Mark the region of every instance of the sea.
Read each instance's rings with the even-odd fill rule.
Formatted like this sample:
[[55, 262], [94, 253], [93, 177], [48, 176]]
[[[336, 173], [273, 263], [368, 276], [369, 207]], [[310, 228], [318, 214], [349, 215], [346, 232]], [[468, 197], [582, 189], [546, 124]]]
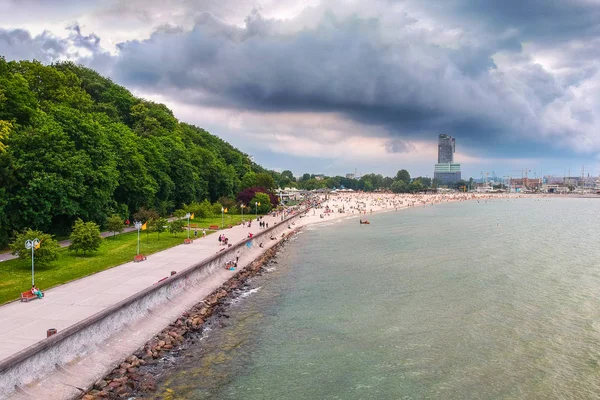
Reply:
[[499, 199], [439, 204], [369, 215], [370, 225], [360, 225], [356, 217], [305, 227], [279, 251], [261, 276], [252, 279], [246, 291], [228, 304], [225, 316], [207, 330], [200, 341], [183, 351], [176, 364], [159, 378], [156, 398], [240, 400], [299, 399], [600, 399], [600, 237], [599, 233], [600, 199], [568, 198], [527, 198], [523, 199]]

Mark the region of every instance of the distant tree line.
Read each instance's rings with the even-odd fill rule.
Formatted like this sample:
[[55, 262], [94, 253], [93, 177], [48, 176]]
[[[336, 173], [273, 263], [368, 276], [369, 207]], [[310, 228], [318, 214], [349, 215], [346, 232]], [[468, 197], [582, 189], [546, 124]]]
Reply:
[[[296, 180], [291, 171], [284, 171], [280, 174], [274, 173], [280, 188], [291, 187], [307, 190], [311, 190], [327, 188], [329, 189], [342, 188], [371, 192], [377, 190], [389, 190], [396, 193], [413, 193], [432, 188], [437, 188], [441, 185], [437, 180], [427, 177], [418, 176], [412, 179], [409, 172], [405, 169], [400, 169], [394, 177], [385, 177], [380, 174], [366, 174], [357, 179], [338, 176], [331, 177], [306, 173]], [[450, 188], [462, 190], [463, 186], [468, 189], [472, 184], [472, 177], [470, 183], [462, 180], [450, 186]]]

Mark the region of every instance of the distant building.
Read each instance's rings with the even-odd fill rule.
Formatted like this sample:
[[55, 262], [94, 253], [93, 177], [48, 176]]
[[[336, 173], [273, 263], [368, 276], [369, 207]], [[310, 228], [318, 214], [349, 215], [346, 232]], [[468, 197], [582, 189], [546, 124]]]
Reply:
[[321, 181], [319, 180], [323, 180], [325, 176], [322, 174], [317, 174], [319, 175], [315, 175], [315, 179]]
[[347, 179], [355, 179], [355, 174], [353, 173], [347, 173], [346, 176]]
[[454, 162], [455, 142], [455, 138], [445, 134], [440, 134], [438, 140], [438, 162], [434, 168], [434, 178], [442, 185], [452, 185], [461, 180], [460, 164]]
[[542, 186], [542, 178], [530, 178], [524, 177], [526, 178], [511, 178], [510, 183], [511, 187], [516, 191], [526, 190], [531, 189], [540, 189]]
[[461, 178], [460, 164], [452, 163], [439, 163], [435, 165], [434, 172], [434, 178], [442, 185], [452, 185], [457, 183]]
[[442, 164], [443, 163], [454, 163], [454, 157], [453, 157], [455, 150], [455, 138], [445, 134], [440, 134], [438, 140], [438, 163]]

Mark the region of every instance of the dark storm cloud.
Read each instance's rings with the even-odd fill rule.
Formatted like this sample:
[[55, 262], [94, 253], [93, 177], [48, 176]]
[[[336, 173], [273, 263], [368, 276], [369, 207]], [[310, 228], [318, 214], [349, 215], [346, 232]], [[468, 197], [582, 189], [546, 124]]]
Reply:
[[[93, 54], [85, 56], [85, 63], [113, 77], [120, 83], [144, 92], [161, 94], [177, 101], [215, 107], [266, 112], [293, 111], [334, 112], [364, 124], [385, 128], [391, 137], [388, 152], [403, 152], [412, 139], [431, 139], [436, 133], [445, 132], [457, 136], [466, 147], [500, 153], [513, 147], [513, 154], [535, 154], [539, 151], [553, 151], [559, 146], [571, 148], [581, 131], [593, 140], [592, 151], [600, 148], [593, 129], [599, 109], [593, 97], [594, 85], [584, 84], [598, 76], [597, 54], [600, 50], [600, 8], [590, 1], [508, 0], [498, 2], [475, 0], [373, 1], [373, 8], [379, 10], [365, 18], [360, 7], [353, 13], [340, 13], [348, 4], [332, 0], [331, 8], [322, 7], [308, 15], [313, 19], [267, 19], [256, 10], [247, 17], [243, 26], [229, 24], [209, 13], [199, 13], [191, 30], [164, 22], [148, 39], [119, 43], [118, 54], [111, 56], [99, 50], [100, 38], [94, 35], [84, 36], [76, 24], [68, 39], [59, 39], [47, 33], [34, 37], [23, 31], [0, 31], [0, 53], [12, 58], [37, 58], [43, 61], [81, 49]], [[525, 50], [527, 46], [550, 54], [556, 71], [549, 70]], [[406, 13], [387, 13], [391, 2], [412, 6]], [[198, 15], [196, 5], [189, 14]], [[580, 87], [591, 87], [586, 94]]]
[[[193, 30], [186, 32], [156, 32], [149, 40], [127, 42], [120, 46], [120, 54], [114, 70], [119, 81], [142, 88], [157, 87], [179, 93], [204, 104], [265, 111], [293, 110], [341, 112], [358, 121], [382, 125], [399, 134], [419, 136], [422, 130], [443, 129], [458, 123], [477, 125], [484, 129], [486, 124], [511, 125], [502, 120], [500, 110], [511, 113], [514, 102], [507, 93], [503, 93], [489, 77], [488, 71], [495, 67], [491, 57], [493, 49], [472, 47], [448, 49], [429, 43], [413, 43], [410, 36], [396, 40], [384, 39], [379, 20], [354, 17], [338, 19], [329, 13], [313, 28], [289, 33], [284, 32], [280, 22], [264, 19], [256, 13], [248, 18], [244, 28], [229, 26], [206, 15], [199, 19]], [[463, 132], [464, 136], [472, 135], [480, 141], [488, 140], [479, 132]]]

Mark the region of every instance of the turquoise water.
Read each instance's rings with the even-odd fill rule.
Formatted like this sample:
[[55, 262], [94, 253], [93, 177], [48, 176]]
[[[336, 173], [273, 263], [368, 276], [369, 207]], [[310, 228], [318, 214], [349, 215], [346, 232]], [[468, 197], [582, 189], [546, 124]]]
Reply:
[[186, 350], [188, 356], [160, 382], [159, 397], [190, 399], [581, 399], [600, 398], [600, 274], [597, 220], [600, 215], [600, 199], [518, 199], [444, 204], [369, 216], [371, 226], [359, 225], [355, 218], [324, 226], [308, 227], [282, 250], [267, 274], [252, 281], [253, 291], [232, 303], [224, 327], [213, 329], [197, 347]]

